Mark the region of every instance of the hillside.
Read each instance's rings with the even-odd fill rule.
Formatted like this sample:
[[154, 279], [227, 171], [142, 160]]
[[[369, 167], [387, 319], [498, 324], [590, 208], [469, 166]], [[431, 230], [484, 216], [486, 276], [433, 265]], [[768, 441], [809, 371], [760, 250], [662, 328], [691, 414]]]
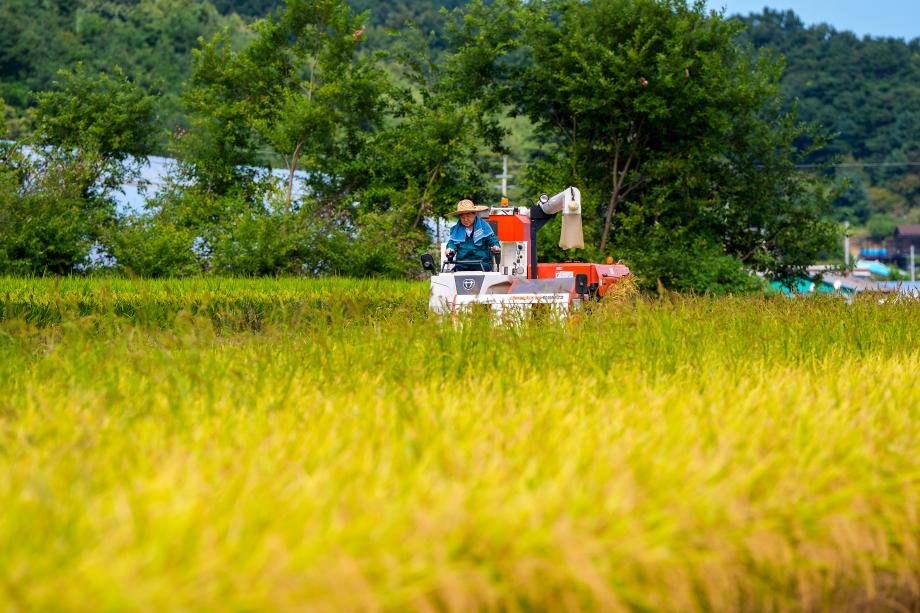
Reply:
[[826, 25], [806, 27], [794, 12], [765, 11], [742, 19], [747, 26], [745, 38], [757, 48], [770, 49], [786, 58], [786, 67], [781, 88], [789, 101], [797, 100], [801, 118], [824, 126], [832, 136], [823, 158], [839, 157], [844, 167], [838, 171], [850, 179], [851, 187], [837, 205], [841, 215], [853, 223], [862, 224], [875, 217], [875, 222], [898, 219], [920, 222], [920, 38], [907, 42], [897, 39], [859, 38], [850, 32], [840, 32]]
[[234, 36], [243, 36], [244, 22], [237, 14], [221, 15], [210, 2], [189, 2], [185, 0], [142, 0], [138, 2], [79, 0], [50, 0], [38, 3], [33, 0], [5, 0], [0, 6], [0, 98], [19, 112], [35, 103], [31, 93], [49, 88], [58, 70], [81, 62], [93, 71], [110, 70], [117, 64], [145, 88], [162, 94], [159, 116], [164, 127], [171, 129], [184, 120], [179, 94], [190, 73], [192, 49], [197, 46], [199, 37], [209, 37], [225, 28]]
[[[243, 40], [247, 35], [246, 24], [269, 13], [282, 4], [281, 0], [137, 0], [128, 2], [117, 0], [49, 0], [38, 3], [33, 0], [7, 0], [0, 4], [0, 99], [19, 114], [35, 102], [30, 93], [50, 88], [58, 70], [81, 62], [93, 70], [109, 70], [117, 64], [144, 87], [162, 94], [160, 117], [165, 129], [172, 130], [185, 123], [179, 93], [190, 74], [192, 49], [197, 46], [199, 37], [208, 38], [225, 29], [234, 37]], [[371, 16], [368, 38], [373, 47], [385, 46], [391, 38], [388, 33], [413, 21], [425, 32], [440, 31], [443, 25], [442, 7], [453, 9], [466, 3], [462, 0], [353, 0], [352, 5], [358, 11], [370, 10]], [[13, 126], [21, 122], [7, 121]]]

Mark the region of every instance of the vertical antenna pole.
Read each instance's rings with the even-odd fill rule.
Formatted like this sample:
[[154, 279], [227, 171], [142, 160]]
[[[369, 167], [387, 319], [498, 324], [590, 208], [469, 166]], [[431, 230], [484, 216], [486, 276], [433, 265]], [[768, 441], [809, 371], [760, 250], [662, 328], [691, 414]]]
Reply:
[[914, 268], [914, 247], [912, 244], [910, 247], [910, 283], [916, 283], [917, 281], [916, 268]]
[[844, 221], [844, 259], [845, 267], [849, 269], [850, 259], [849, 236], [849, 222]]

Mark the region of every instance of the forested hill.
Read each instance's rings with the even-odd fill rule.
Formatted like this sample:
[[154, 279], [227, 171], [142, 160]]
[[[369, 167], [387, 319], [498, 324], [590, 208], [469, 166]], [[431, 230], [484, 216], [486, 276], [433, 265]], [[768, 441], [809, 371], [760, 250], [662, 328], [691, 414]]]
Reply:
[[903, 111], [912, 108], [916, 110], [920, 101], [920, 37], [908, 43], [898, 39], [860, 39], [850, 32], [838, 32], [826, 25], [806, 27], [793, 12], [766, 11], [746, 18], [746, 36], [756, 47], [772, 49], [786, 58], [786, 70], [782, 85], [787, 97], [799, 99], [799, 111], [810, 120], [818, 121], [839, 133], [831, 151], [877, 161], [917, 141], [918, 114]]
[[[6, 0], [0, 4], [0, 97], [11, 107], [6, 114], [20, 115], [34, 101], [30, 93], [49, 87], [57, 69], [83, 61], [92, 70], [108, 70], [117, 64], [144, 86], [161, 93], [160, 118], [166, 131], [184, 122], [180, 94], [190, 72], [191, 52], [200, 38], [225, 30], [242, 41], [249, 35], [247, 23], [278, 8], [282, 0]], [[828, 152], [849, 162], [894, 163], [920, 160], [920, 40], [860, 38], [824, 25], [806, 27], [793, 12], [766, 11], [742, 18], [748, 27], [745, 37], [758, 48], [770, 48], [787, 57], [783, 89], [789, 101], [797, 100], [800, 117], [823, 124], [834, 134]], [[877, 230], [895, 219], [920, 222], [920, 167], [887, 165], [878, 167], [847, 167], [852, 184], [837, 209], [855, 223], [867, 223], [874, 214]], [[441, 8], [453, 9], [464, 4], [464, 0], [350, 0], [357, 11], [370, 10], [367, 40], [373, 46], [384, 46], [406, 22], [415, 22], [423, 32], [439, 32], [443, 27]], [[9, 130], [28, 129], [16, 118], [7, 121]]]
[[[379, 47], [387, 45], [389, 36], [409, 23], [415, 24], [422, 32], [439, 34], [443, 30], [444, 20], [442, 9], [451, 10], [465, 5], [468, 0], [347, 0], [352, 8], [358, 12], [369, 11], [371, 16], [370, 22], [367, 26], [370, 45]], [[260, 17], [275, 11], [283, 4], [283, 0], [210, 0], [217, 10], [226, 15], [235, 13], [245, 18]], [[436, 47], [441, 45], [442, 41], [436, 36], [434, 43]]]
[[[207, 38], [226, 29], [232, 37], [241, 40], [247, 37], [246, 24], [279, 8], [284, 0], [43, 0], [3, 0], [0, 4], [0, 101], [9, 106], [6, 115], [21, 115], [24, 109], [35, 103], [31, 93], [49, 88], [58, 69], [82, 62], [91, 70], [109, 70], [117, 64], [142, 86], [161, 93], [160, 118], [165, 128], [171, 129], [184, 122], [179, 93], [191, 71], [191, 52], [200, 36]], [[440, 31], [443, 25], [442, 7], [451, 9], [465, 4], [465, 0], [350, 0], [356, 11], [370, 11], [372, 17], [367, 37], [372, 46], [385, 46], [394, 31], [408, 22], [415, 22], [423, 32]], [[7, 116], [7, 128], [14, 136], [23, 122]]]
[[[367, 10], [371, 11], [374, 27], [399, 28], [408, 20], [415, 21], [424, 31], [439, 28], [442, 23], [440, 8], [452, 9], [466, 4], [466, 0], [351, 0], [350, 5], [359, 12]], [[245, 17], [258, 17], [270, 13], [282, 4], [281, 0], [212, 0], [212, 4], [223, 14], [235, 13]]]
[[781, 85], [788, 100], [797, 100], [800, 118], [819, 123], [833, 135], [824, 157], [839, 156], [845, 166], [839, 171], [850, 178], [850, 187], [837, 207], [839, 213], [855, 224], [874, 220], [869, 228], [879, 235], [889, 233], [894, 219], [920, 222], [920, 166], [899, 164], [920, 163], [920, 37], [909, 41], [887, 38], [860, 38], [849, 32], [840, 32], [826, 25], [806, 27], [794, 12], [766, 11], [743, 18], [747, 26], [745, 36], [755, 47], [772, 49], [786, 58], [786, 69]]
[[[440, 9], [444, 8], [451, 10], [465, 5], [468, 0], [349, 0], [349, 4], [358, 12], [370, 11], [371, 21], [368, 25], [369, 38], [373, 46], [386, 46], [388, 34], [403, 27], [407, 23], [415, 23], [425, 34], [433, 32], [438, 33], [443, 29], [444, 18]], [[261, 17], [275, 11], [283, 4], [283, 0], [210, 0], [216, 9], [224, 15], [236, 14], [245, 18]]]

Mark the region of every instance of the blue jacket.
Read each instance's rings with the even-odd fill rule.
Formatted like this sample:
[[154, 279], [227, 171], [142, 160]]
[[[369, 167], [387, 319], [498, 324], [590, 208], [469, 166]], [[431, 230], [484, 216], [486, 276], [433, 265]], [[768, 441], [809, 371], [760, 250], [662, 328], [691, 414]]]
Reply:
[[458, 221], [451, 229], [450, 238], [447, 243], [447, 247], [456, 251], [455, 261], [458, 262], [454, 271], [491, 271], [491, 260], [490, 251], [493, 246], [501, 246], [491, 226], [478, 216], [474, 222], [472, 235], [467, 236], [465, 227]]

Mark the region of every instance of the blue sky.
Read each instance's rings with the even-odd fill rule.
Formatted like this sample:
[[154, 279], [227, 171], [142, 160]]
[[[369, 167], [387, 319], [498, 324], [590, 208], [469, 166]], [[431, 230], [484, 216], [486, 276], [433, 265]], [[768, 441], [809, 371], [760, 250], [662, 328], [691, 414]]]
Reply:
[[714, 9], [725, 8], [728, 15], [741, 13], [761, 12], [765, 5], [775, 9], [793, 9], [806, 24], [827, 23], [839, 30], [850, 30], [861, 36], [864, 35], [894, 37], [909, 39], [920, 38], [920, 1], [915, 0], [707, 0], [708, 7]]

